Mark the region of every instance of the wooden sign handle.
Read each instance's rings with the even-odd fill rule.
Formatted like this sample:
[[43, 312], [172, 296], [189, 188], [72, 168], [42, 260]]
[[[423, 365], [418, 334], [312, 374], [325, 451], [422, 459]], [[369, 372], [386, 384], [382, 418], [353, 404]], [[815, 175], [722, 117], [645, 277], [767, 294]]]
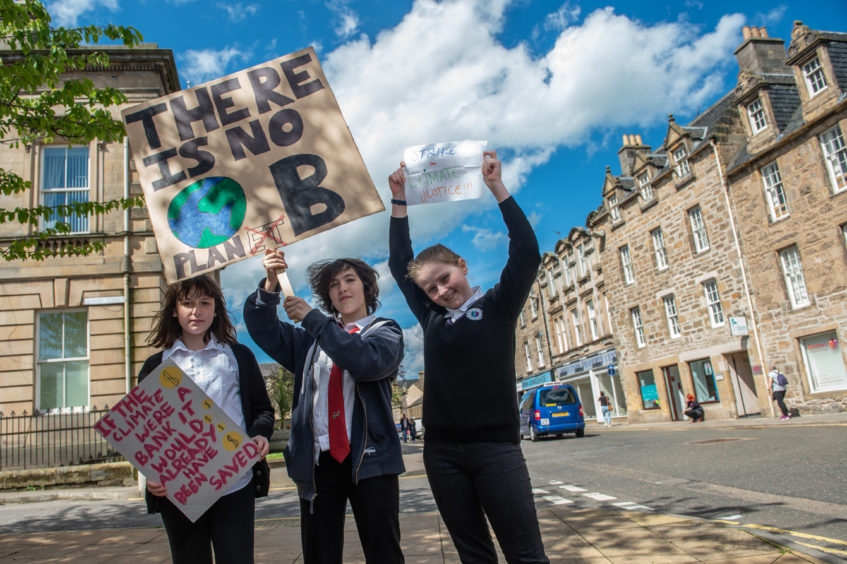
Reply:
[[295, 296], [293, 289], [288, 276], [285, 270], [281, 269], [276, 271], [282, 294], [286, 297], [290, 297]]

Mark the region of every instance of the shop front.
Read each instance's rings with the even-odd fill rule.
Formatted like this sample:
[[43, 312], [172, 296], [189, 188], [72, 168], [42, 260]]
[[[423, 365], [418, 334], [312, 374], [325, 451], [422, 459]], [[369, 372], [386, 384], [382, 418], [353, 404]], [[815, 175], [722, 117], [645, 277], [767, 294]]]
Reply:
[[600, 409], [598, 399], [601, 391], [611, 400], [612, 418], [625, 417], [627, 414], [626, 399], [617, 368], [617, 356], [614, 348], [578, 360], [567, 363], [556, 369], [556, 380], [572, 385], [576, 389], [581, 401], [586, 419], [597, 419]]

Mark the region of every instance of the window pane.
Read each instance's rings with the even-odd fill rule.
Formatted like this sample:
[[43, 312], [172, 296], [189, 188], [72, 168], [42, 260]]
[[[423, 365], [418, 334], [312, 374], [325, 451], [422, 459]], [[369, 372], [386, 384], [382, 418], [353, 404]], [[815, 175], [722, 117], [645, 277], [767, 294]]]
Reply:
[[62, 313], [43, 313], [39, 315], [39, 348], [38, 359], [41, 361], [51, 359], [63, 358], [62, 351]]
[[711, 363], [709, 358], [689, 363], [697, 402], [718, 401], [718, 397]]
[[75, 407], [88, 405], [88, 361], [73, 361], [65, 364], [66, 390], [66, 397], [64, 407]]
[[40, 364], [40, 384], [39, 409], [46, 410], [62, 407], [63, 399], [63, 376], [62, 378], [63, 367], [62, 363]]
[[43, 189], [61, 188], [66, 186], [65, 177], [65, 148], [45, 148], [43, 154], [44, 169], [42, 183]]
[[640, 388], [643, 409], [658, 409], [660, 406], [658, 392], [652, 370], [648, 370], [636, 373]]
[[67, 149], [67, 187], [72, 188], [88, 187], [88, 147], [76, 147]]
[[65, 347], [64, 358], [74, 358], [87, 357], [87, 313], [83, 311], [71, 312], [65, 314]]
[[800, 339], [801, 347], [806, 361], [813, 392], [832, 390], [839, 390], [847, 388], [847, 374], [841, 354], [841, 349], [836, 333], [832, 331]]

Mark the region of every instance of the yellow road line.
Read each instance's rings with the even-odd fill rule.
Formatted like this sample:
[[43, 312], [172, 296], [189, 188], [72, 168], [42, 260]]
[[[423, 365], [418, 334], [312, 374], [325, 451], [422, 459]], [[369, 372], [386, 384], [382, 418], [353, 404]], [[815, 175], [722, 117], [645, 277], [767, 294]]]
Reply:
[[743, 524], [742, 527], [764, 530], [771, 532], [787, 534], [798, 537], [803, 538], [847, 546], [847, 541], [801, 532], [785, 530], [774, 527], [754, 524]]
[[847, 556], [847, 551], [839, 550], [801, 542], [798, 541], [796, 544], [806, 547], [815, 549], [826, 553], [835, 554], [841, 556]]

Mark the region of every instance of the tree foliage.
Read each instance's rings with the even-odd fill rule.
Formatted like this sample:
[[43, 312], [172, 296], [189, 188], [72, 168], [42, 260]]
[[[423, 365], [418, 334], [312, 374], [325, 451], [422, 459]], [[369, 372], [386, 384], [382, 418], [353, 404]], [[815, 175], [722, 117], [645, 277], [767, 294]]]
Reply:
[[[128, 101], [121, 91], [110, 87], [98, 88], [88, 78], [68, 75], [85, 69], [108, 67], [109, 61], [106, 54], [93, 48], [94, 44], [107, 40], [133, 47], [143, 39], [135, 28], [111, 25], [64, 28], [51, 26], [51, 19], [44, 6], [36, 0], [0, 0], [0, 99], [0, 144], [12, 148], [49, 143], [87, 144], [96, 139], [105, 142], [121, 141], [125, 134], [122, 122], [113, 118], [108, 108]], [[45, 251], [39, 243], [70, 232], [70, 225], [62, 218], [102, 214], [115, 209], [144, 205], [142, 198], [121, 199], [104, 202], [79, 202], [53, 208], [38, 206], [32, 208], [0, 209], [0, 223], [15, 222], [33, 227], [32, 235], [17, 239], [0, 251], [5, 260], [28, 259], [41, 260], [48, 255], [89, 254], [104, 248], [100, 241], [77, 245], [63, 245], [59, 251]], [[0, 193], [7, 196], [32, 189], [31, 183], [12, 171], [0, 169]], [[56, 218], [55, 227], [38, 230], [40, 222]]]
[[278, 417], [278, 424], [282, 427], [291, 412], [293, 397], [294, 374], [279, 365], [276, 372], [272, 375], [267, 377], [267, 384], [269, 396]]

